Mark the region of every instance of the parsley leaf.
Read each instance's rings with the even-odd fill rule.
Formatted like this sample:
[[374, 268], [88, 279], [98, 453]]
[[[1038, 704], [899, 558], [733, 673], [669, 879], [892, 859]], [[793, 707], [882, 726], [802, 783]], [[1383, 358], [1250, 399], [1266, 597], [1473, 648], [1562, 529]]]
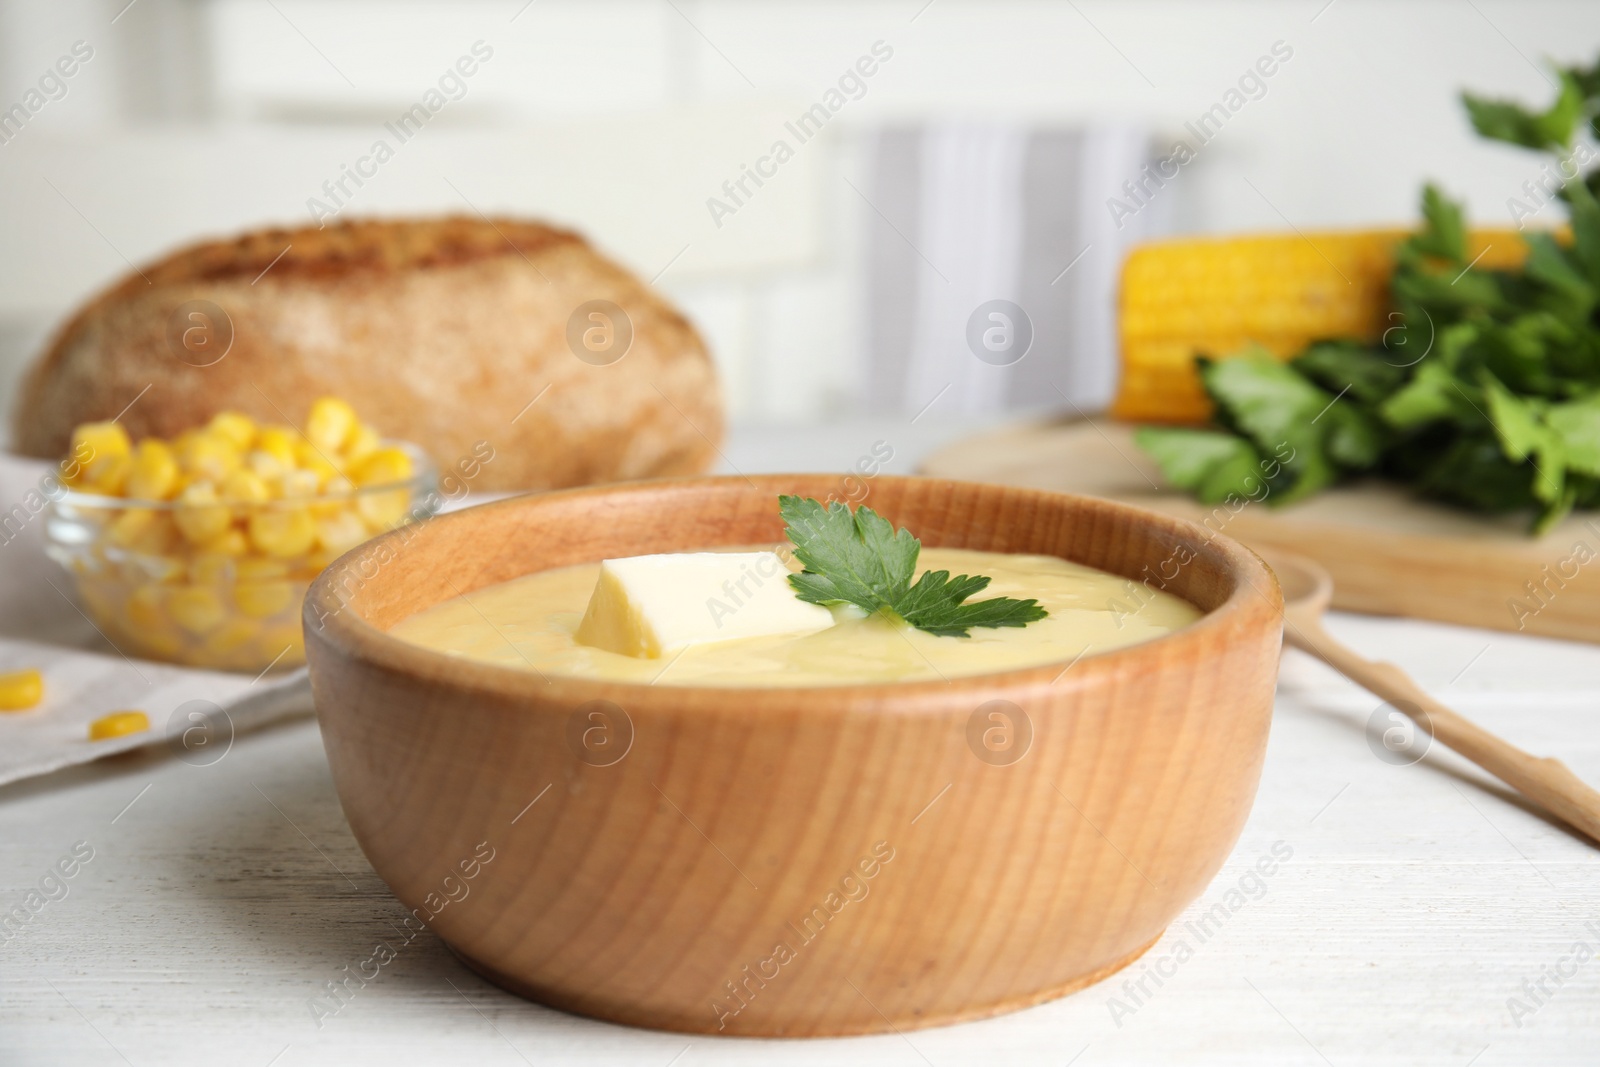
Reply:
[[905, 529], [896, 530], [891, 523], [863, 505], [853, 512], [838, 501], [825, 506], [813, 499], [786, 495], [779, 497], [779, 511], [804, 571], [788, 577], [800, 600], [821, 605], [848, 603], [898, 619], [938, 636], [969, 637], [971, 627], [1022, 627], [1049, 614], [1034, 599], [994, 598], [969, 604], [964, 601], [988, 586], [989, 577], [962, 575], [952, 578], [948, 571], [926, 571], [912, 584], [921, 543]]

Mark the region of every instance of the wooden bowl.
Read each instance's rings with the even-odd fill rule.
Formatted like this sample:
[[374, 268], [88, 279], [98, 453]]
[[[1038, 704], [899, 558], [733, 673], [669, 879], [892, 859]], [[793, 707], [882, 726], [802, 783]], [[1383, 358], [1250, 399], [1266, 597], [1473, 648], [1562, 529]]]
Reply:
[[1254, 798], [1266, 745], [1281, 637], [1281, 597], [1274, 577], [1254, 554], [1196, 524], [1088, 497], [938, 480], [877, 477], [869, 504], [931, 545], [1056, 555], [1129, 577], [1126, 608], [1136, 609], [1145, 583], [1165, 586], [1207, 612], [1197, 623], [1155, 641], [1066, 663], [946, 681], [797, 689], [642, 686], [558, 677], [453, 658], [393, 639], [385, 630], [423, 607], [525, 574], [605, 557], [781, 541], [777, 494], [841, 495], [838, 476], [784, 475], [633, 483], [513, 498], [401, 528], [339, 559], [312, 586], [304, 612], [311, 681], [333, 777], [357, 841], [399, 899], [476, 971], [523, 996], [570, 1011], [639, 1026], [735, 1035], [842, 1035], [943, 1024], [1018, 1009], [1095, 983], [1135, 960], [1214, 876], [1237, 838]]

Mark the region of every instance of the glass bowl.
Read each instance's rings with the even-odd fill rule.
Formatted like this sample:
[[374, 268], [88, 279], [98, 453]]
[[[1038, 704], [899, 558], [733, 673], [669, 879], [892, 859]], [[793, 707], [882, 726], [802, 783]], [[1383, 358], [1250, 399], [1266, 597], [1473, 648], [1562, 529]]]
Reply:
[[[301, 607], [308, 584], [332, 560], [379, 533], [432, 516], [441, 506], [435, 466], [416, 445], [389, 441], [411, 457], [413, 473], [407, 480], [356, 488], [350, 491], [253, 503], [183, 504], [173, 500], [143, 500], [66, 490], [45, 508], [45, 552], [71, 575], [81, 607], [108, 640], [125, 654], [207, 668], [253, 672], [303, 665]], [[204, 534], [204, 550], [190, 535]]]

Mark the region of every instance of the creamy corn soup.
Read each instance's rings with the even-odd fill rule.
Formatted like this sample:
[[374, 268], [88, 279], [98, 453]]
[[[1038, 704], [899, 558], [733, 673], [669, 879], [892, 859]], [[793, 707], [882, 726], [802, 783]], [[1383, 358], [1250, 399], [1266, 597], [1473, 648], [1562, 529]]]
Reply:
[[917, 569], [988, 575], [993, 581], [972, 600], [1001, 596], [1037, 599], [1050, 615], [1023, 628], [973, 629], [969, 638], [936, 636], [850, 606], [832, 608], [836, 625], [813, 633], [755, 637], [695, 644], [657, 658], [627, 656], [582, 644], [575, 637], [600, 573], [600, 563], [587, 563], [528, 575], [440, 603], [395, 625], [390, 633], [415, 644], [468, 659], [560, 675], [645, 684], [779, 687], [936, 680], [1029, 667], [1122, 647], [1155, 638], [1193, 622], [1201, 612], [1173, 594], [1131, 586], [1127, 579], [1053, 557], [924, 547]]

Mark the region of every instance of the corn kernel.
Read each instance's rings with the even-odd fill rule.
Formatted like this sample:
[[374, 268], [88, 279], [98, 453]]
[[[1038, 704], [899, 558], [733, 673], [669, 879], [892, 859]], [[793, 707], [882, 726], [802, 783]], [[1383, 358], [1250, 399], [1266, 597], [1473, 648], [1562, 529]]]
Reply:
[[259, 431], [254, 448], [271, 456], [276, 459], [287, 469], [291, 469], [296, 463], [295, 444], [300, 439], [298, 433], [292, 427], [281, 425], [267, 425]]
[[413, 467], [411, 457], [403, 450], [394, 446], [386, 446], [378, 450], [358, 464], [353, 473], [353, 481], [361, 486], [385, 485], [404, 481], [412, 477]]
[[279, 558], [289, 558], [302, 555], [312, 547], [316, 531], [310, 514], [302, 507], [265, 508], [252, 514], [248, 521], [249, 536], [252, 543], [261, 553]]
[[0, 674], [0, 711], [11, 712], [30, 709], [39, 704], [43, 696], [43, 680], [41, 672], [36, 669], [26, 669]]
[[355, 489], [351, 482], [342, 475], [333, 475], [323, 486], [321, 492], [309, 506], [311, 513], [316, 520], [331, 519], [346, 511], [351, 502], [350, 498]]
[[128, 598], [123, 614], [131, 630], [135, 632], [161, 629], [167, 622], [165, 607], [166, 587], [156, 584], [148, 584], [137, 587]]
[[188, 578], [191, 583], [204, 586], [227, 585], [234, 581], [236, 573], [235, 561], [229, 555], [206, 552], [200, 552], [191, 559], [188, 566]]
[[209, 430], [226, 438], [232, 442], [236, 449], [243, 451], [249, 449], [253, 443], [257, 434], [257, 426], [253, 419], [242, 413], [234, 411], [223, 411], [214, 416], [208, 425]]
[[280, 560], [252, 556], [238, 561], [236, 567], [239, 582], [254, 581], [282, 577], [288, 573], [288, 565]]
[[236, 557], [242, 556], [249, 551], [249, 541], [243, 530], [232, 525], [215, 538], [203, 543], [200, 547], [205, 552], [223, 556]]
[[171, 448], [164, 442], [152, 437], [140, 441], [133, 455], [125, 486], [127, 497], [143, 500], [166, 500], [179, 488], [179, 466]]
[[201, 644], [201, 650], [212, 656], [224, 655], [238, 650], [258, 635], [260, 624], [250, 619], [232, 618], [204, 638]]
[[303, 630], [299, 619], [292, 622], [276, 624], [265, 628], [257, 644], [263, 659], [270, 660], [282, 654], [282, 658], [277, 660], [278, 667], [288, 666], [304, 660]]
[[125, 548], [133, 548], [148, 534], [157, 517], [153, 510], [144, 508], [129, 508], [121, 510], [108, 526], [106, 535], [112, 544]]
[[176, 454], [180, 465], [192, 478], [219, 483], [228, 475], [239, 468], [242, 462], [240, 451], [229, 438], [211, 431], [205, 431], [193, 436]]
[[177, 535], [172, 516], [162, 512], [153, 512], [151, 517], [136, 536], [123, 547], [148, 558], [159, 558], [171, 551]]
[[95, 720], [89, 725], [88, 736], [91, 741], [109, 739], [147, 731], [151, 727], [148, 717], [144, 712], [136, 710], [125, 710], [111, 713]]
[[280, 480], [277, 486], [277, 495], [284, 499], [290, 499], [317, 496], [320, 485], [320, 480], [316, 472], [296, 469], [288, 471]]
[[280, 579], [241, 582], [234, 588], [234, 601], [240, 612], [251, 618], [264, 618], [276, 615], [292, 607], [295, 601], [295, 587], [290, 582]]
[[306, 422], [306, 436], [316, 448], [330, 454], [340, 451], [358, 426], [358, 421], [356, 414], [349, 404], [342, 400], [332, 397], [320, 397], [312, 403]]
[[267, 484], [260, 476], [250, 470], [238, 469], [227, 475], [221, 484], [220, 495], [221, 499], [230, 503], [263, 503], [271, 499], [271, 494]]
[[287, 472], [293, 469], [293, 458], [292, 451], [287, 459], [261, 449], [256, 449], [248, 453], [245, 458], [245, 466], [265, 482], [275, 482]]
[[298, 466], [301, 470], [311, 472], [317, 476], [319, 488], [325, 482], [341, 473], [339, 468], [333, 457], [336, 453], [324, 454], [308, 440], [301, 440], [296, 447], [296, 458]]
[[342, 456], [347, 467], [352, 467], [378, 450], [382, 443], [381, 438], [376, 429], [363, 423], [357, 426], [344, 445]]
[[72, 486], [90, 491], [115, 494], [119, 492], [128, 470], [132, 446], [127, 434], [121, 425], [114, 422], [83, 423], [73, 430], [69, 458], [77, 463], [76, 477], [65, 479]]
[[357, 512], [374, 533], [384, 532], [397, 526], [405, 519], [410, 502], [410, 492], [405, 489], [363, 493], [356, 499]]
[[319, 548], [336, 557], [368, 539], [370, 535], [366, 526], [358, 515], [348, 510], [341, 509], [334, 514], [316, 519], [317, 543]]
[[208, 481], [197, 481], [184, 489], [178, 497], [179, 505], [174, 511], [173, 518], [185, 538], [192, 542], [203, 543], [210, 541], [222, 534], [230, 525], [233, 517], [226, 506], [217, 506], [219, 498], [212, 483]]
[[182, 580], [188, 570], [182, 556], [164, 555], [147, 555], [141, 554], [121, 561], [121, 577], [131, 586], [149, 583], [164, 584]]
[[215, 590], [201, 586], [190, 585], [173, 587], [167, 594], [167, 609], [173, 620], [184, 630], [197, 635], [209, 632], [221, 624], [226, 616], [226, 608]]

